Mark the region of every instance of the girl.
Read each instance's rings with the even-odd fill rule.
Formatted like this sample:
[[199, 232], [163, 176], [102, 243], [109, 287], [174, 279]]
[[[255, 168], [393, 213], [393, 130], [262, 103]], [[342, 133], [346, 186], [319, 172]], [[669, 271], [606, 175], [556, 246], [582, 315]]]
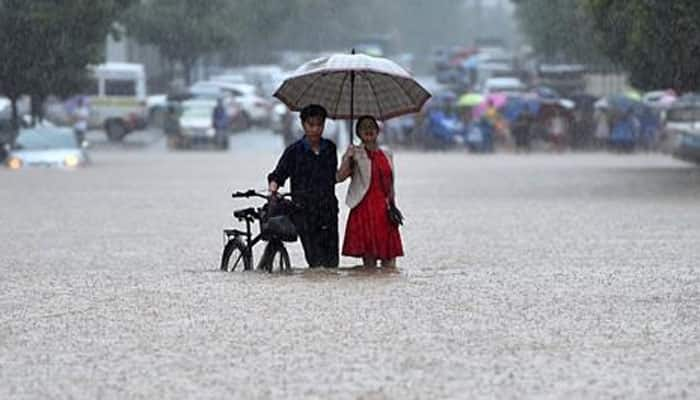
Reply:
[[402, 244], [398, 226], [393, 224], [388, 217], [387, 208], [388, 204], [394, 201], [393, 168], [392, 155], [388, 150], [380, 149], [377, 143], [379, 127], [375, 117], [363, 116], [358, 119], [356, 126], [356, 135], [363, 141], [361, 146], [350, 146], [344, 155], [336, 177], [339, 183], [352, 176], [346, 199], [346, 203], [351, 209], [348, 219], [342, 251], [343, 255], [362, 258], [364, 267], [375, 268], [379, 258], [382, 268], [396, 269], [396, 257], [403, 256]]

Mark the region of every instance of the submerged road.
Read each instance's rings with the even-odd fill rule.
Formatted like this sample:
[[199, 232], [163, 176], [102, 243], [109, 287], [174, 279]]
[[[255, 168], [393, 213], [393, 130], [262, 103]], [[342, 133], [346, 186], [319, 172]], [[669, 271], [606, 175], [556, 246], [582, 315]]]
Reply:
[[[261, 130], [234, 136], [231, 151], [170, 152], [156, 133], [130, 137], [126, 145], [112, 145], [91, 134], [93, 165], [78, 171], [46, 170], [0, 171], [0, 396], [5, 399], [64, 398], [87, 399], [105, 398], [420, 399], [454, 398], [585, 399], [700, 399], [700, 169], [659, 155], [557, 154], [475, 156], [461, 153], [396, 152], [398, 202], [408, 219], [402, 231], [406, 256], [399, 260], [399, 274], [351, 271], [357, 260], [342, 257], [343, 270], [306, 270], [299, 243], [289, 245], [295, 272], [289, 275], [216, 271], [222, 245], [221, 230], [232, 223], [231, 212], [250, 203], [229, 198], [234, 189], [265, 189], [265, 178], [283, 148], [278, 137]], [[347, 183], [337, 189], [342, 203]], [[341, 230], [348, 211], [341, 206]]]

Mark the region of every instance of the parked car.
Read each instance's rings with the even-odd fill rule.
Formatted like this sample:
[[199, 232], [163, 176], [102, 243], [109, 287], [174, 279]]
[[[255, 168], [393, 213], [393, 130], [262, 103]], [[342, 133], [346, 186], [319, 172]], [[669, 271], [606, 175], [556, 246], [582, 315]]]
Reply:
[[237, 99], [231, 91], [222, 87], [222, 83], [218, 83], [210, 81], [198, 81], [190, 87], [188, 91], [180, 101], [192, 99], [203, 99], [216, 100], [221, 99], [224, 103], [230, 123], [231, 131], [235, 132], [248, 129], [252, 123], [250, 116], [244, 110], [242, 105]]
[[485, 80], [483, 84], [483, 94], [486, 95], [497, 92], [508, 93], [508, 94], [517, 93], [522, 93], [526, 91], [526, 86], [519, 78], [513, 77], [493, 77]]
[[158, 94], [156, 95], [151, 95], [146, 98], [147, 115], [148, 121], [148, 125], [153, 127], [162, 128], [164, 123], [164, 119], [167, 111], [168, 100], [166, 94]]
[[189, 95], [193, 97], [210, 98], [218, 98], [224, 95], [225, 93], [221, 85], [216, 83], [212, 81], [197, 81], [189, 87], [188, 91]]
[[9, 117], [11, 113], [11, 103], [9, 99], [5, 97], [0, 96], [0, 117], [5, 116], [5, 117]]
[[272, 112], [270, 118], [270, 127], [275, 133], [279, 134], [283, 134], [290, 129], [291, 125], [291, 121], [293, 120], [292, 113], [285, 104], [278, 100], [274, 98], [273, 103]]
[[[267, 65], [250, 65], [242, 69], [242, 73], [245, 77], [247, 82], [244, 83], [255, 85], [259, 90], [258, 94], [265, 98], [271, 96], [283, 78], [285, 74], [283, 70], [279, 65], [271, 64]], [[211, 79], [216, 81], [217, 79]]]
[[219, 75], [213, 76], [209, 80], [214, 81], [223, 82], [236, 84], [243, 83], [249, 83], [244, 75], [239, 73], [227, 73]]
[[48, 167], [75, 168], [85, 166], [90, 162], [86, 151], [87, 143], [78, 143], [73, 128], [42, 126], [33, 128], [21, 128], [13, 146], [5, 144], [8, 154], [5, 164], [11, 169], [17, 169], [29, 167]]
[[700, 101], [695, 101], [695, 98], [682, 98], [677, 101], [667, 110], [661, 140], [661, 149], [672, 154], [676, 158], [700, 164]]
[[273, 106], [272, 102], [262, 97], [257, 87], [252, 84], [239, 84], [215, 81], [211, 81], [212, 84], [218, 86], [226, 93], [232, 95], [235, 100], [239, 103], [243, 111], [243, 115], [253, 124], [268, 127], [269, 125]]
[[229, 132], [226, 130], [219, 130], [215, 129], [212, 116], [215, 108], [217, 104], [217, 100], [209, 99], [192, 99], [181, 102], [181, 113], [179, 119], [179, 132], [172, 134], [168, 137], [168, 143], [169, 147], [178, 149], [183, 148], [190, 148], [195, 145], [202, 144], [212, 144], [222, 150], [228, 149], [229, 143]]
[[[3, 163], [7, 156], [10, 143], [12, 142], [13, 132], [12, 125], [10, 117], [4, 115], [0, 111], [0, 163]], [[0, 97], [0, 102], [2, 99]]]
[[574, 93], [584, 92], [586, 85], [586, 69], [585, 65], [575, 64], [549, 63], [540, 63], [536, 70], [536, 85], [549, 87], [554, 89], [563, 96], [568, 96]]

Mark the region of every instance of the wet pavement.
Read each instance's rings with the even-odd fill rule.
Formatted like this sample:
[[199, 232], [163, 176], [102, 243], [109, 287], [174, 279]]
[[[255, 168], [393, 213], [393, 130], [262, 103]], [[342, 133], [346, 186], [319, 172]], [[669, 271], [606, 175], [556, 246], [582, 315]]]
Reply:
[[[295, 271], [290, 275], [218, 272], [222, 228], [231, 224], [231, 210], [248, 206], [249, 202], [229, 198], [233, 190], [265, 187], [264, 179], [282, 147], [278, 137], [261, 130], [234, 136], [231, 151], [169, 152], [156, 132], [130, 138], [125, 146], [109, 144], [93, 136], [92, 166], [81, 170], [0, 170], [0, 219], [3, 231], [0, 250], [0, 398], [176, 398], [433, 399], [440, 398], [585, 399], [700, 399], [700, 169], [659, 155], [559, 154], [473, 156], [463, 153], [396, 153], [398, 201], [408, 220], [402, 231], [407, 256], [399, 260], [399, 273], [366, 272], [350, 269], [358, 261], [343, 257], [341, 270], [307, 270], [298, 242], [289, 246]], [[342, 200], [347, 183], [337, 187]], [[342, 227], [348, 210], [340, 214]]]

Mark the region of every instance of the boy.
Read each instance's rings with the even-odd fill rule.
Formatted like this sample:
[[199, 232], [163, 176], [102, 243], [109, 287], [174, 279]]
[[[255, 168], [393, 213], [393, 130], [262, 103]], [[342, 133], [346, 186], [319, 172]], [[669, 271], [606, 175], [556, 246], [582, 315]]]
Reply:
[[337, 162], [337, 152], [335, 144], [329, 140], [322, 138], [327, 112], [321, 105], [309, 105], [302, 110], [300, 116], [305, 135], [285, 149], [274, 171], [268, 175], [268, 189], [274, 195], [279, 187], [283, 185], [288, 177], [291, 181], [291, 191], [294, 202], [300, 205], [301, 210], [292, 217], [298, 231], [308, 265], [313, 268], [322, 266], [332, 268], [338, 267], [339, 258], [338, 237], [338, 203], [335, 193]]

